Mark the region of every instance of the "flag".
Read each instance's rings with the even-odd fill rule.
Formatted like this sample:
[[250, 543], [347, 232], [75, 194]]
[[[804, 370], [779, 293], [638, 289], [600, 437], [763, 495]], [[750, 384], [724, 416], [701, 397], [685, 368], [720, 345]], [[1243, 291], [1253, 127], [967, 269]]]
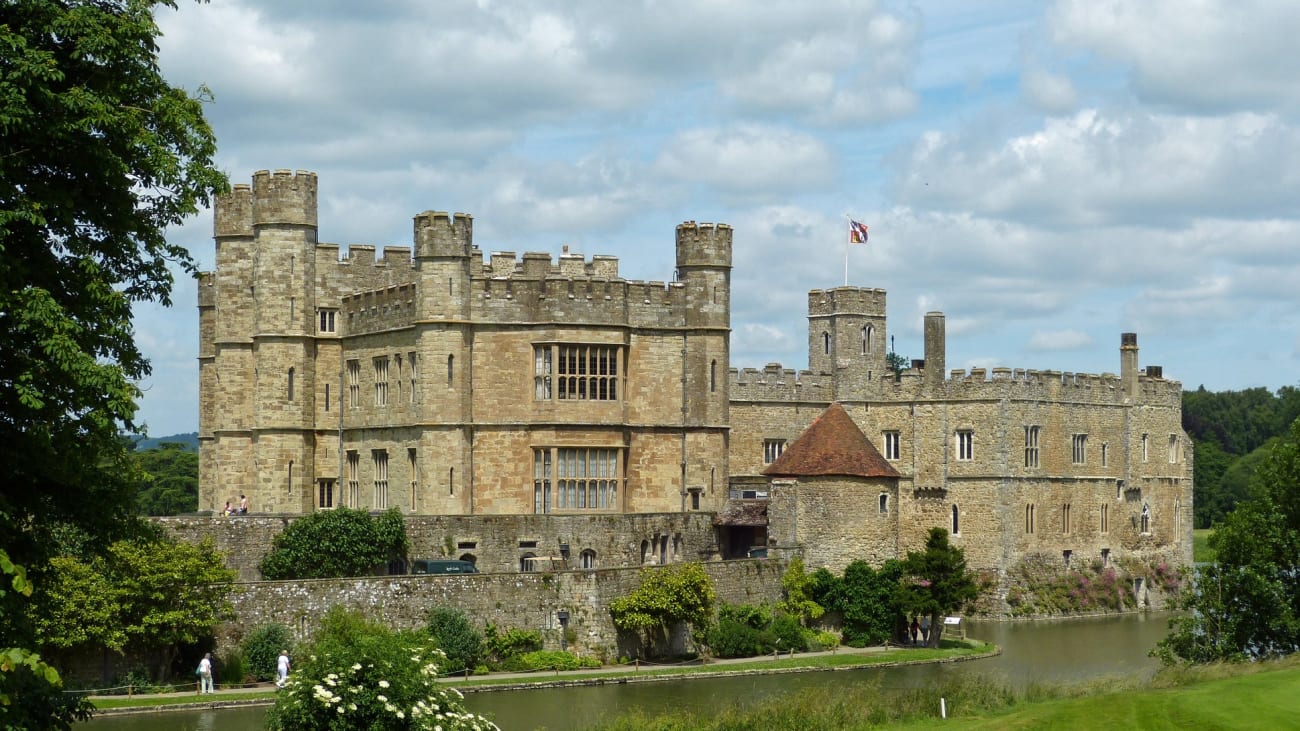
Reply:
[[850, 219], [849, 223], [850, 227], [849, 236], [849, 242], [852, 244], [866, 244], [868, 240], [868, 226], [855, 220]]

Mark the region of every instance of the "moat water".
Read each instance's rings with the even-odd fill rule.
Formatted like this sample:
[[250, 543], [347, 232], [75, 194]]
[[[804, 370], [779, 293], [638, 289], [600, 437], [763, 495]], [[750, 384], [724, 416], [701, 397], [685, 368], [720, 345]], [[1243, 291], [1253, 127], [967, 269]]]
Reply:
[[[701, 679], [682, 681], [467, 694], [468, 708], [493, 719], [503, 730], [542, 729], [549, 731], [576, 731], [637, 708], [649, 714], [683, 708], [711, 708], [754, 701], [807, 688], [829, 688], [851, 693], [865, 683], [877, 683], [886, 689], [924, 686], [951, 673], [980, 673], [1022, 686], [1032, 682], [1082, 682], [1104, 677], [1144, 677], [1154, 673], [1160, 664], [1146, 655], [1167, 632], [1168, 614], [1134, 614], [1125, 616], [1025, 622], [968, 622], [967, 635], [1002, 646], [1002, 655], [975, 661], [853, 671]], [[257, 707], [100, 717], [81, 727], [93, 731], [251, 731], [263, 729], [266, 707]]]

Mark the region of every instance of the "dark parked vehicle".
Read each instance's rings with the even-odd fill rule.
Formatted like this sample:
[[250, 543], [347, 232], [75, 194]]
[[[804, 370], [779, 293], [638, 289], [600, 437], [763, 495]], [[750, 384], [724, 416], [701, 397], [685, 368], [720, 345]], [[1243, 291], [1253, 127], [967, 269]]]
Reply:
[[417, 560], [412, 561], [411, 574], [442, 574], [465, 573], [480, 573], [473, 563], [461, 560]]

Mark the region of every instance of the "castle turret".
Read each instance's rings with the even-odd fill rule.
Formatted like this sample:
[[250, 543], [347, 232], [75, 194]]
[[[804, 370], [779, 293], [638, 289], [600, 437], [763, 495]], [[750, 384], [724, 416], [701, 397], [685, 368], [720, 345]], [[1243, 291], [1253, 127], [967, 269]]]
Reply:
[[941, 312], [933, 311], [926, 313], [924, 320], [924, 337], [925, 363], [923, 375], [923, 386], [929, 393], [935, 393], [942, 387], [946, 374], [946, 326], [945, 315]]
[[473, 244], [473, 217], [464, 213], [449, 214], [445, 212], [426, 211], [414, 217], [414, 240], [417, 275], [421, 287], [418, 314], [419, 319], [438, 320], [461, 320], [469, 317], [470, 258]]
[[686, 221], [676, 227], [676, 261], [677, 279], [685, 286], [686, 306], [684, 314], [686, 326], [698, 333], [685, 348], [684, 374], [685, 392], [696, 396], [684, 399], [683, 412], [686, 422], [696, 425], [712, 424], [721, 427], [727, 423], [729, 410], [729, 353], [730, 275], [732, 263], [733, 228], [729, 225]]
[[812, 290], [809, 294], [808, 307], [809, 367], [812, 372], [832, 375], [833, 389], [832, 399], [850, 401], [868, 400], [879, 393], [881, 380], [887, 376], [886, 295], [884, 290], [853, 287], [840, 287], [829, 290]]

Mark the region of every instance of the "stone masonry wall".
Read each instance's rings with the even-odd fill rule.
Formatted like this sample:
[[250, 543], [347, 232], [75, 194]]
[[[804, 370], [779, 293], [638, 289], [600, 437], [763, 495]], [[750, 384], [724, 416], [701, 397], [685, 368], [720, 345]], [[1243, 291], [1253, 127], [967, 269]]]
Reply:
[[[635, 644], [615, 630], [607, 606], [612, 599], [630, 594], [639, 585], [642, 568], [585, 570], [538, 573], [499, 573], [376, 577], [332, 580], [239, 583], [232, 595], [237, 619], [218, 628], [218, 650], [238, 644], [251, 630], [268, 623], [288, 624], [300, 639], [310, 637], [328, 608], [337, 605], [356, 610], [395, 629], [423, 627], [430, 607], [451, 606], [464, 612], [473, 625], [481, 628], [490, 623], [501, 627], [540, 630], [548, 649], [559, 649], [560, 633], [556, 610], [568, 610], [572, 651], [609, 660], [635, 655]], [[704, 563], [704, 568], [713, 581], [720, 602], [754, 604], [775, 602], [781, 598], [781, 579], [787, 564], [776, 560], [758, 559]]]

